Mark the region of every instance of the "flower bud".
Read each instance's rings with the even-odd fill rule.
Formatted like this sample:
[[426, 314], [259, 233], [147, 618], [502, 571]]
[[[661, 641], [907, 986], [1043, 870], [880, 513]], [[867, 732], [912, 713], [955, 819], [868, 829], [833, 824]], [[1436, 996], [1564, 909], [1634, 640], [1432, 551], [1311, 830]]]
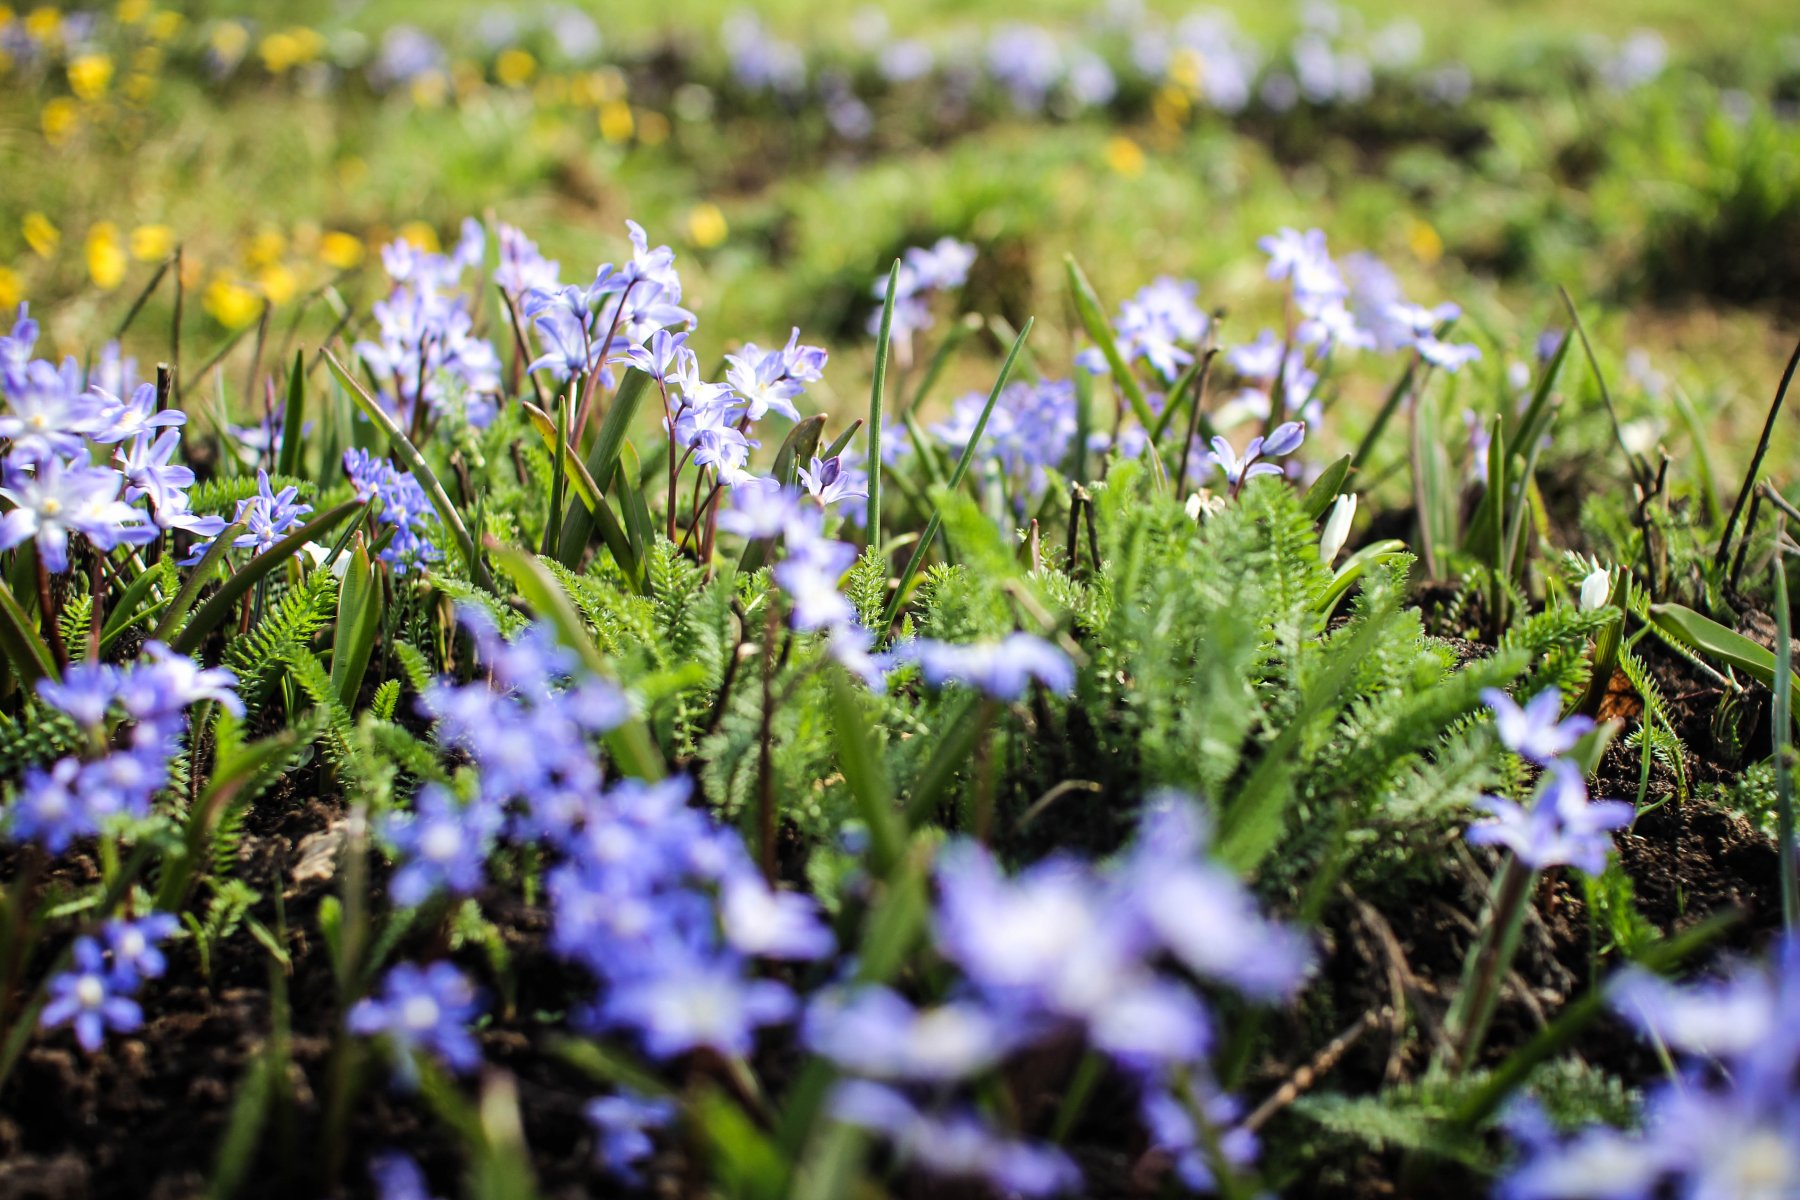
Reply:
[[1612, 589], [1612, 579], [1610, 571], [1595, 564], [1593, 571], [1584, 578], [1580, 591], [1579, 606], [1582, 611], [1597, 611], [1608, 603]]
[[1353, 494], [1343, 494], [1338, 496], [1326, 521], [1320, 541], [1320, 552], [1322, 560], [1328, 565], [1332, 564], [1347, 540], [1357, 506], [1357, 497]]

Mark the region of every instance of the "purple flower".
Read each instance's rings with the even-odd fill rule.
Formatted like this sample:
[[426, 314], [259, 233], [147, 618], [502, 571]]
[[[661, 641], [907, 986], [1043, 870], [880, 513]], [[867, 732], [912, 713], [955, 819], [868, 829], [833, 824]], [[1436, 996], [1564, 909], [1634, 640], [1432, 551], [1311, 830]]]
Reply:
[[411, 1078], [413, 1054], [426, 1051], [458, 1074], [468, 1074], [480, 1064], [480, 1050], [467, 1028], [477, 1015], [480, 1007], [475, 989], [466, 976], [450, 963], [440, 961], [423, 968], [409, 963], [398, 964], [386, 974], [381, 994], [359, 1000], [346, 1018], [350, 1032], [363, 1036], [386, 1036], [396, 1051], [402, 1080]]
[[42, 1011], [38, 1024], [45, 1029], [71, 1024], [79, 1044], [89, 1053], [96, 1052], [102, 1044], [107, 1030], [126, 1033], [141, 1027], [143, 1016], [140, 1005], [129, 996], [136, 986], [135, 976], [107, 970], [100, 944], [92, 937], [79, 937], [72, 946], [73, 967], [49, 980], [49, 1000]]
[[688, 333], [657, 329], [647, 345], [633, 345], [623, 355], [615, 357], [612, 361], [632, 365], [657, 380], [664, 381], [687, 372], [697, 371], [698, 365], [693, 352], [685, 347]]
[[60, 854], [73, 840], [98, 832], [101, 813], [75, 786], [81, 769], [81, 762], [71, 756], [57, 761], [49, 771], [34, 767], [26, 768], [16, 800], [7, 809], [9, 834], [16, 840], [35, 841], [52, 854]]
[[789, 989], [772, 980], [746, 978], [739, 967], [727, 959], [718, 962], [676, 961], [653, 975], [621, 983], [601, 1005], [601, 1014], [608, 1023], [636, 1030], [650, 1056], [664, 1060], [705, 1046], [727, 1056], [742, 1056], [751, 1050], [756, 1028], [789, 1020], [796, 1004]]
[[160, 413], [156, 411], [157, 392], [154, 385], [145, 383], [135, 389], [130, 400], [122, 400], [110, 392], [97, 386], [92, 391], [102, 404], [98, 428], [90, 437], [97, 444], [115, 444], [147, 435], [158, 429], [182, 426], [187, 420], [186, 414], [176, 409], [168, 409]]
[[1501, 844], [1512, 850], [1521, 863], [1536, 871], [1559, 865], [1572, 865], [1592, 876], [1603, 874], [1612, 846], [1611, 831], [1628, 825], [1634, 817], [1633, 805], [1619, 801], [1589, 801], [1586, 786], [1577, 768], [1565, 760], [1552, 761], [1535, 803], [1529, 811], [1510, 800], [1495, 796], [1483, 797], [1480, 803], [1492, 819], [1470, 826], [1465, 837], [1474, 844]]
[[245, 714], [242, 702], [235, 692], [237, 677], [226, 668], [203, 668], [192, 658], [178, 653], [160, 642], [146, 642], [142, 652], [148, 661], [140, 660], [123, 674], [119, 694], [126, 712], [138, 721], [157, 721], [180, 716], [184, 710], [196, 703], [207, 700], [216, 702], [237, 717]]
[[867, 1077], [922, 1083], [947, 1083], [970, 1078], [996, 1064], [1016, 1046], [1020, 1028], [984, 1005], [967, 1001], [955, 1001], [921, 1011], [887, 988], [870, 985], [848, 993], [828, 991], [815, 998], [806, 1010], [803, 1038], [810, 1051], [825, 1056], [844, 1069]]
[[484, 879], [486, 859], [500, 822], [498, 811], [480, 800], [464, 807], [442, 786], [428, 785], [417, 794], [413, 813], [387, 813], [381, 821], [382, 834], [394, 844], [402, 865], [393, 878], [389, 890], [395, 902], [406, 907], [418, 906], [439, 889], [461, 895], [478, 890]]
[[1050, 642], [1030, 634], [1016, 632], [997, 642], [954, 644], [922, 639], [906, 643], [894, 650], [897, 661], [916, 661], [926, 682], [936, 688], [952, 682], [972, 687], [997, 700], [1009, 702], [1021, 699], [1034, 679], [1056, 694], [1066, 694], [1074, 689], [1075, 667], [1066, 654]]
[[135, 985], [138, 980], [160, 978], [166, 971], [166, 959], [158, 944], [179, 932], [180, 922], [173, 913], [153, 912], [135, 920], [117, 919], [105, 923], [103, 933], [112, 955], [114, 972], [123, 980]]
[[631, 1092], [622, 1092], [618, 1095], [593, 1099], [585, 1107], [586, 1115], [599, 1137], [596, 1156], [602, 1168], [623, 1182], [635, 1186], [641, 1183], [640, 1165], [652, 1154], [655, 1146], [650, 1133], [667, 1125], [676, 1115], [675, 1105], [667, 1099], [643, 1097]]
[[1284, 226], [1277, 234], [1259, 239], [1258, 246], [1271, 257], [1266, 274], [1271, 281], [1289, 280], [1297, 300], [1302, 301], [1342, 297], [1347, 291], [1336, 265], [1329, 256], [1323, 231], [1315, 229], [1303, 233]]
[[809, 494], [823, 507], [858, 498], [867, 499], [868, 493], [867, 475], [845, 468], [839, 455], [823, 461], [814, 455], [811, 460], [811, 469], [800, 467], [798, 473]]
[[838, 1121], [883, 1134], [892, 1142], [898, 1158], [945, 1178], [983, 1180], [1003, 1194], [1038, 1197], [1079, 1190], [1082, 1182], [1078, 1167], [1057, 1148], [1009, 1139], [993, 1131], [974, 1113], [964, 1110], [940, 1117], [921, 1112], [901, 1092], [881, 1084], [855, 1080], [838, 1083], [828, 1098], [828, 1109]]
[[753, 345], [746, 345], [741, 353], [727, 356], [726, 383], [743, 403], [750, 422], [757, 422], [771, 409], [792, 421], [799, 421], [799, 413], [792, 401], [802, 390], [800, 384], [789, 376], [782, 351], [762, 353]]
[[101, 400], [83, 393], [76, 369], [60, 371], [45, 360], [27, 362], [17, 377], [18, 387], [7, 387], [7, 412], [0, 414], [0, 437], [10, 441], [10, 455], [15, 465], [40, 464], [56, 458], [77, 458], [85, 455], [88, 436], [100, 430], [106, 421]]
[[1261, 435], [1251, 438], [1241, 458], [1223, 436], [1215, 436], [1210, 440], [1217, 464], [1234, 490], [1240, 489], [1248, 479], [1260, 475], [1279, 475], [1283, 473], [1281, 466], [1262, 460], [1290, 454], [1304, 442], [1306, 428], [1304, 422], [1285, 422], [1265, 437]]
[[1594, 720], [1580, 714], [1561, 720], [1562, 698], [1558, 689], [1551, 688], [1541, 692], [1522, 708], [1501, 690], [1490, 688], [1481, 691], [1481, 698], [1494, 713], [1497, 732], [1508, 749], [1533, 762], [1544, 765], [1572, 750], [1579, 740], [1594, 728]]
[[742, 873], [726, 880], [720, 894], [720, 914], [727, 941], [739, 952], [750, 956], [802, 960], [822, 958], [830, 953], [835, 945], [831, 932], [820, 920], [817, 903], [810, 896], [770, 888], [758, 874]]
[[108, 708], [119, 693], [121, 680], [119, 669], [106, 663], [77, 662], [66, 668], [61, 682], [46, 677], [38, 681], [37, 692], [43, 700], [62, 711], [84, 727], [96, 727], [103, 724]]
[[117, 499], [122, 478], [112, 470], [68, 463], [53, 456], [39, 461], [33, 474], [12, 473], [0, 495], [17, 506], [0, 518], [0, 550], [12, 548], [34, 538], [45, 569], [57, 574], [68, 569], [68, 535], [74, 531], [87, 535], [100, 549], [109, 550], [144, 533], [155, 536], [144, 524], [144, 514]]
[[401, 1153], [387, 1153], [372, 1159], [369, 1164], [369, 1174], [380, 1200], [434, 1200], [422, 1171], [413, 1159]]

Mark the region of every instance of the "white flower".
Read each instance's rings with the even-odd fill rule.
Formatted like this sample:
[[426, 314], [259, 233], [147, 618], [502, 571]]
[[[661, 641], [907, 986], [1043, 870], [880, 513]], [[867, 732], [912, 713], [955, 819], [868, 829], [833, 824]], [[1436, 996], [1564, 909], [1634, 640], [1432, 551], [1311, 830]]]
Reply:
[[1583, 580], [1580, 591], [1579, 606], [1582, 611], [1597, 611], [1608, 603], [1612, 589], [1612, 579], [1610, 570], [1602, 567], [1596, 562], [1592, 562], [1593, 569]]
[[1357, 495], [1347, 493], [1338, 496], [1326, 521], [1320, 541], [1320, 552], [1322, 560], [1328, 565], [1332, 564], [1342, 549], [1348, 537], [1357, 506]]

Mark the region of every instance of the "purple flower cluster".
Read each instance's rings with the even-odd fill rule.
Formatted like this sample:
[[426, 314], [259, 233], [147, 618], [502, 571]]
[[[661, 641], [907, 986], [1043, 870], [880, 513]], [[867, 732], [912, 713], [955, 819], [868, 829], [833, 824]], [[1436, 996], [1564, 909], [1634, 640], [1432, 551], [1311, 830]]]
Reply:
[[592, 1030], [630, 1032], [654, 1058], [667, 1058], [705, 1047], [730, 1056], [748, 1052], [757, 1028], [788, 1019], [796, 1004], [786, 986], [753, 973], [754, 959], [815, 959], [830, 953], [833, 943], [810, 897], [771, 888], [757, 871], [737, 834], [690, 804], [686, 778], [657, 783], [623, 780], [604, 786], [595, 737], [628, 717], [628, 701], [613, 687], [591, 677], [571, 681], [575, 663], [541, 624], [508, 643], [471, 609], [464, 616], [492, 683], [432, 686], [423, 701], [427, 712], [439, 719], [439, 741], [468, 750], [479, 769], [479, 794], [460, 809], [440, 790], [423, 793], [413, 815], [388, 825], [402, 861], [394, 886], [411, 896], [476, 887], [491, 835], [526, 838], [549, 849], [557, 860], [545, 878], [553, 916], [551, 943], [557, 953], [583, 967], [600, 983], [599, 995], [581, 1018]]
[[352, 1033], [369, 1037], [385, 1037], [393, 1051], [399, 1080], [408, 1087], [417, 1081], [416, 1054], [425, 1053], [461, 1075], [474, 1071], [481, 1061], [480, 1050], [468, 1028], [480, 1011], [480, 1000], [474, 985], [451, 963], [439, 961], [423, 967], [403, 962], [386, 973], [380, 994], [361, 998], [348, 1013], [345, 1024]]
[[895, 647], [895, 661], [917, 663], [924, 681], [935, 688], [955, 683], [974, 688], [994, 700], [1009, 702], [1021, 699], [1035, 680], [1054, 693], [1067, 695], [1075, 687], [1075, 667], [1066, 654], [1047, 640], [1024, 632], [1015, 632], [995, 642], [950, 643], [918, 638]]
[[366, 502], [380, 502], [375, 521], [394, 532], [379, 557], [391, 565], [397, 574], [406, 574], [413, 568], [442, 559], [442, 552], [428, 539], [426, 522], [431, 512], [430, 501], [411, 473], [399, 471], [390, 460], [373, 458], [366, 450], [352, 449], [344, 453], [344, 468], [358, 496]]
[[[69, 536], [80, 533], [99, 551], [149, 543], [170, 528], [209, 536], [225, 525], [219, 518], [202, 518], [189, 511], [187, 489], [195, 482], [192, 469], [173, 463], [185, 414], [174, 410], [157, 412], [154, 386], [134, 383], [136, 364], [119, 356], [116, 344], [109, 345], [97, 367], [86, 376], [72, 357], [59, 366], [32, 357], [39, 331], [22, 305], [9, 334], [0, 337], [0, 439], [6, 446], [0, 461], [0, 496], [13, 506], [0, 519], [0, 551], [33, 541], [45, 568], [55, 574], [69, 569]], [[94, 457], [109, 454], [107, 465], [95, 465]]]
[[585, 1112], [598, 1137], [597, 1159], [604, 1169], [627, 1185], [636, 1186], [642, 1183], [640, 1165], [653, 1153], [654, 1145], [651, 1134], [667, 1125], [675, 1116], [675, 1105], [667, 1099], [641, 1097], [628, 1091], [617, 1095], [597, 1098], [587, 1104]]
[[1566, 755], [1593, 726], [1592, 720], [1580, 715], [1561, 720], [1561, 695], [1554, 687], [1540, 694], [1522, 708], [1497, 688], [1483, 691], [1483, 698], [1494, 712], [1499, 735], [1506, 748], [1547, 769], [1530, 810], [1506, 798], [1486, 795], [1480, 803], [1490, 818], [1470, 827], [1466, 835], [1471, 843], [1505, 845], [1522, 864], [1534, 870], [1570, 864], [1590, 875], [1602, 874], [1612, 847], [1611, 832], [1630, 823], [1634, 815], [1632, 805], [1619, 801], [1591, 801], [1581, 771]]
[[693, 326], [695, 315], [680, 305], [683, 290], [674, 265], [674, 252], [666, 245], [651, 249], [644, 229], [634, 221], [626, 221], [633, 254], [627, 262], [601, 264], [590, 286], [558, 285], [542, 259], [532, 262], [533, 273], [542, 277], [539, 285], [523, 292], [522, 309], [540, 340], [542, 352], [529, 366], [530, 371], [547, 370], [562, 384], [582, 378], [599, 366], [603, 369], [602, 382], [612, 382], [602, 363], [650, 339], [654, 333], [673, 325]]
[[[44, 678], [37, 686], [41, 700], [68, 715], [90, 735], [90, 743], [107, 749], [93, 757], [66, 756], [47, 768], [28, 767], [7, 812], [7, 831], [14, 840], [35, 842], [51, 853], [60, 853], [74, 840], [97, 833], [112, 818], [142, 819], [150, 814], [153, 796], [167, 784], [170, 764], [180, 751], [188, 706], [203, 700], [215, 701], [236, 714], [243, 715], [231, 671], [205, 668], [153, 641], [144, 647], [145, 659], [124, 668], [102, 663], [74, 663], [59, 681]], [[128, 721], [131, 728], [122, 736], [115, 736], [109, 726]]]
[[1510, 1114], [1509, 1126], [1524, 1146], [1522, 1160], [1500, 1190], [1508, 1200], [1649, 1200], [1653, 1197], [1789, 1197], [1800, 1191], [1800, 1031], [1792, 1017], [1800, 1007], [1800, 940], [1790, 935], [1776, 947], [1770, 966], [1742, 965], [1722, 980], [1683, 989], [1633, 966], [1622, 973], [1611, 988], [1611, 1004], [1625, 1019], [1682, 1059], [1679, 1076], [1656, 1086], [1646, 1099], [1641, 1132], [1627, 1133], [1601, 1125], [1561, 1137], [1529, 1102]]
[[[890, 337], [905, 361], [910, 359], [913, 336], [932, 327], [931, 297], [935, 294], [952, 291], [963, 286], [977, 255], [974, 245], [946, 236], [929, 247], [911, 247], [904, 252], [895, 286], [894, 309]], [[872, 292], [877, 302], [866, 326], [873, 337], [878, 335], [887, 292], [888, 277], [885, 273], [874, 282]]]
[[416, 407], [422, 402], [431, 416], [441, 419], [458, 413], [475, 427], [484, 427], [494, 418], [501, 383], [499, 358], [490, 343], [475, 335], [469, 301], [458, 293], [463, 274], [483, 261], [487, 236], [478, 221], [465, 220], [459, 242], [448, 255], [424, 250], [402, 239], [382, 248], [382, 262], [395, 290], [373, 306], [378, 338], [359, 342], [354, 349], [382, 385], [378, 399], [406, 426], [417, 421]]
[[70, 1025], [80, 1046], [91, 1054], [99, 1049], [107, 1031], [130, 1033], [143, 1024], [142, 1006], [133, 998], [145, 980], [162, 977], [167, 963], [159, 945], [177, 932], [180, 924], [171, 913], [154, 912], [135, 920], [116, 918], [103, 925], [100, 939], [85, 935], [76, 939], [71, 949], [72, 967], [49, 980], [49, 999], [38, 1020], [44, 1029]]
[[828, 990], [811, 1001], [802, 1030], [807, 1046], [858, 1079], [839, 1088], [832, 1106], [838, 1119], [886, 1133], [902, 1156], [937, 1174], [981, 1177], [1002, 1190], [1035, 1196], [1079, 1188], [1079, 1175], [1060, 1152], [1003, 1138], [965, 1107], [928, 1115], [910, 1095], [913, 1088], [938, 1096], [993, 1069], [1017, 1051], [1073, 1031], [1120, 1068], [1138, 1087], [1144, 1125], [1189, 1182], [1207, 1177], [1200, 1120], [1233, 1158], [1247, 1162], [1255, 1150], [1228, 1100], [1204, 1093], [1205, 1059], [1214, 1042], [1214, 1018], [1193, 985], [1197, 978], [1265, 1003], [1292, 995], [1308, 968], [1311, 953], [1301, 934], [1260, 914], [1254, 898], [1230, 872], [1206, 860], [1206, 828], [1190, 799], [1171, 793], [1150, 804], [1134, 846], [1111, 873], [1070, 857], [1052, 857], [1009, 878], [978, 843], [955, 842], [939, 853], [934, 927], [937, 949], [962, 978], [946, 1001], [920, 1009], [890, 990], [870, 987]]
[[[1047, 471], [1061, 466], [1072, 448], [1078, 427], [1075, 388], [1071, 380], [1046, 380], [1034, 382], [1018, 381], [1007, 385], [996, 401], [982, 434], [979, 460], [992, 459], [1012, 488], [1015, 503], [1022, 509], [1042, 494], [1048, 480]], [[931, 431], [947, 448], [960, 453], [973, 435], [987, 401], [987, 394], [976, 392], [957, 399], [947, 420], [932, 427]]]
[[1240, 457], [1223, 435], [1215, 436], [1211, 442], [1215, 460], [1235, 494], [1249, 479], [1259, 475], [1281, 475], [1284, 469], [1266, 460], [1291, 454], [1303, 444], [1306, 431], [1304, 422], [1286, 422], [1266, 436], [1260, 435], [1253, 437]]
[[[268, 551], [296, 529], [304, 525], [306, 516], [313, 511], [313, 506], [298, 499], [298, 487], [291, 484], [275, 491], [266, 470], [258, 469], [258, 492], [239, 502], [232, 523], [245, 523], [246, 532], [234, 538], [231, 545], [240, 549], [249, 549], [258, 554]], [[182, 565], [196, 565], [212, 547], [214, 538], [196, 544]], [[225, 524], [221, 521], [214, 533], [221, 532]]]
[[[1209, 315], [1197, 304], [1198, 283], [1161, 276], [1121, 304], [1113, 326], [1120, 353], [1128, 363], [1142, 358], [1165, 383], [1173, 382], [1185, 367], [1194, 361], [1194, 348], [1204, 338], [1211, 323]], [[1077, 364], [1094, 374], [1105, 374], [1110, 366], [1097, 348], [1089, 348], [1077, 355]]]

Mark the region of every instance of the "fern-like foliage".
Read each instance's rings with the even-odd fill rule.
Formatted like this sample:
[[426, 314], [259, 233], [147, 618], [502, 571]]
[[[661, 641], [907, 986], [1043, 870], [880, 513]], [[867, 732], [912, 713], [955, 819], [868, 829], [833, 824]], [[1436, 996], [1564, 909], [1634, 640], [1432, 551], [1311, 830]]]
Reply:
[[312, 571], [297, 584], [279, 591], [266, 606], [263, 615], [245, 635], [231, 641], [224, 655], [224, 663], [237, 674], [240, 693], [248, 704], [256, 704], [290, 653], [309, 647], [316, 633], [334, 618], [337, 598], [337, 580], [327, 571]]

